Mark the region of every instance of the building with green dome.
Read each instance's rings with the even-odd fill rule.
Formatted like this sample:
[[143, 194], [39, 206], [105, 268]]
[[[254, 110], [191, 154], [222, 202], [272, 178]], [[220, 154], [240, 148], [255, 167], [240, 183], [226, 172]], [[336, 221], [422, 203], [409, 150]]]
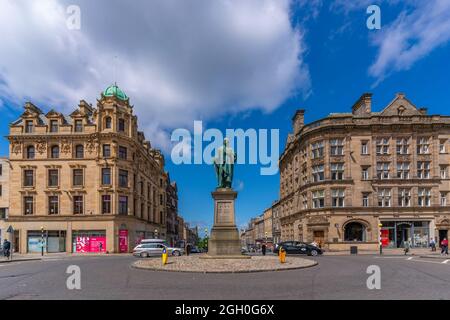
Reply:
[[113, 84], [106, 88], [102, 95], [105, 97], [115, 97], [121, 100], [125, 101], [129, 99], [127, 95], [116, 85], [118, 84]]

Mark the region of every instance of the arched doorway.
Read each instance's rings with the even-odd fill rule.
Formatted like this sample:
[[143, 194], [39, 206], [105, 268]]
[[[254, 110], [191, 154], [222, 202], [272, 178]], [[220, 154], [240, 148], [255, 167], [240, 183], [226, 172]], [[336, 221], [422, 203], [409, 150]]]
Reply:
[[358, 222], [348, 222], [344, 227], [344, 241], [357, 241], [362, 242], [366, 240], [366, 236], [365, 233], [366, 229], [364, 225], [362, 223]]

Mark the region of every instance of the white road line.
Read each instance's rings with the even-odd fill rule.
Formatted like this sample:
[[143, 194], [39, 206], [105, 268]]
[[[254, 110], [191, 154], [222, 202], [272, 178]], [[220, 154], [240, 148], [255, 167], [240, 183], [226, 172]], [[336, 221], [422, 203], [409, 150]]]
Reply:
[[444, 264], [447, 264], [448, 261], [450, 261], [450, 259], [448, 259], [446, 260], [440, 263]]
[[422, 260], [411, 260], [409, 261], [418, 262], [432, 263], [437, 264], [441, 264], [444, 262], [440, 262], [427, 260], [420, 259]]
[[404, 256], [376, 256], [373, 258], [380, 259], [390, 259], [388, 258], [397, 259], [404, 259]]
[[1, 262], [0, 267], [10, 266], [13, 265], [17, 265], [21, 263], [22, 262], [10, 262], [8, 263], [2, 263]]
[[414, 257], [411, 257], [407, 258], [407, 260], [412, 260], [413, 258]]

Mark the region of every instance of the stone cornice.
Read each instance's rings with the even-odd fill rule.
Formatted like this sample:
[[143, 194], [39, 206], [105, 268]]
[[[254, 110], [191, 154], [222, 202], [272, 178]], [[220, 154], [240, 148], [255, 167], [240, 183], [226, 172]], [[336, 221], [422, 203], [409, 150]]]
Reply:
[[[355, 117], [350, 115], [339, 117], [326, 117], [304, 126], [294, 137], [291, 141], [287, 143], [284, 150], [280, 156], [280, 161], [283, 161], [286, 156], [293, 150], [295, 145], [309, 139], [310, 135], [315, 135], [319, 133], [334, 131], [338, 129], [345, 131], [338, 134], [342, 134], [354, 130], [367, 130], [372, 135], [377, 133], [386, 135], [386, 131], [391, 133], [388, 135], [397, 134], [401, 134], [402, 130], [407, 130], [411, 132], [419, 132], [425, 129], [435, 132], [446, 129], [450, 131], [450, 116], [428, 115], [400, 117], [398, 116], [387, 116], [373, 115], [369, 117]], [[386, 130], [386, 127], [389, 127], [393, 130]]]

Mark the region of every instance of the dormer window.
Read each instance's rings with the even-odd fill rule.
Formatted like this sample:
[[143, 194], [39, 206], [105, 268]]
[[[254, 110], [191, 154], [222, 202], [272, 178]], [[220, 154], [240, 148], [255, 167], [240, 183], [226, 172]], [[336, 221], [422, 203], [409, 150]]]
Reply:
[[119, 119], [118, 122], [118, 131], [121, 132], [125, 132], [125, 120], [123, 119]]
[[51, 120], [50, 123], [50, 132], [58, 132], [58, 121], [56, 120]]
[[34, 124], [33, 126], [33, 121], [31, 120], [27, 120], [25, 124], [25, 133], [31, 133], [33, 132]]
[[106, 117], [105, 120], [105, 128], [107, 129], [111, 129], [111, 117]]
[[83, 132], [83, 125], [82, 120], [75, 120], [75, 132]]
[[28, 146], [26, 150], [26, 155], [27, 159], [34, 159], [35, 157], [35, 150], [34, 146]]
[[51, 158], [55, 159], [59, 158], [59, 146], [52, 146], [51, 149]]

